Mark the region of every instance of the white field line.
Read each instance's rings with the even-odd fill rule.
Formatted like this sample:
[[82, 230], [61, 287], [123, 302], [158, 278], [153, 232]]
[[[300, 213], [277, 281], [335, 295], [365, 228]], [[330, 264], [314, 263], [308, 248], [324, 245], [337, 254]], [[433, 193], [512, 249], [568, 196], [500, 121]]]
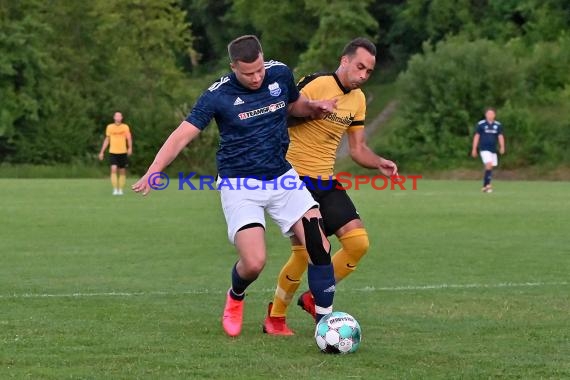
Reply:
[[[417, 291], [426, 291], [456, 289], [486, 289], [509, 288], [526, 288], [568, 286], [569, 282], [564, 281], [562, 282], [525, 282], [517, 283], [509, 282], [490, 284], [475, 283], [467, 284], [444, 284], [422, 285], [392, 286], [394, 287], [378, 287], [368, 286], [361, 288], [351, 288], [340, 290], [344, 293], [373, 292], [394, 292]], [[195, 289], [181, 292], [159, 291], [125, 292], [121, 291], [99, 292], [52, 293], [26, 293], [0, 294], [0, 299], [48, 298], [77, 298], [100, 297], [129, 297], [152, 296], [169, 296], [190, 295], [223, 294], [227, 290], [213, 289]], [[269, 289], [252, 289], [247, 293], [272, 293], [275, 289]]]

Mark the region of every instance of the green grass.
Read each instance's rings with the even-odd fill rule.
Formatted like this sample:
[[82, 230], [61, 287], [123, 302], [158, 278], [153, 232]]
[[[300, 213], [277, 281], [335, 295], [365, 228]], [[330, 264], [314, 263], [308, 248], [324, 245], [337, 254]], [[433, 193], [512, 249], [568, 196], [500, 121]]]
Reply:
[[13, 165], [4, 163], [0, 165], [0, 178], [100, 178], [109, 174], [109, 167], [107, 161], [103, 163], [97, 163], [85, 164], [81, 163], [75, 164], [34, 165], [30, 164], [21, 164]]
[[478, 182], [420, 181], [417, 191], [355, 191], [351, 192], [370, 233], [371, 249], [356, 273], [338, 286], [335, 308], [355, 315], [363, 328], [363, 343], [357, 354], [334, 356], [319, 353], [312, 337], [313, 326], [306, 314], [292, 306], [288, 321], [297, 334], [293, 337], [271, 337], [263, 335], [260, 327], [277, 273], [288, 255], [288, 243], [271, 224], [267, 233], [269, 260], [263, 275], [250, 287], [242, 336], [236, 339], [225, 338], [220, 325], [220, 316], [235, 254], [227, 240], [217, 192], [164, 190], [144, 199], [132, 194], [112, 198], [107, 180], [5, 180], [0, 180], [1, 237], [0, 252], [0, 378], [96, 378], [317, 379], [478, 379], [482, 378], [561, 379], [570, 377], [570, 233], [570, 182], [497, 182], [495, 194], [480, 194]]

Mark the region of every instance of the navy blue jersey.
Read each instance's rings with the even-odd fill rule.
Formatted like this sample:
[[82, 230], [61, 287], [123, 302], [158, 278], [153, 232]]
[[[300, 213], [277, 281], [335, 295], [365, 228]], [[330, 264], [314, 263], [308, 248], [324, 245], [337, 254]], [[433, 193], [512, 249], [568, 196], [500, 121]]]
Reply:
[[490, 123], [484, 119], [479, 121], [476, 127], [476, 133], [480, 135], [479, 146], [479, 151], [488, 151], [496, 154], [497, 146], [498, 136], [503, 134], [502, 126], [500, 122], [496, 121]]
[[289, 143], [287, 128], [287, 110], [288, 104], [297, 100], [300, 95], [295, 84], [292, 72], [285, 64], [275, 61], [269, 61], [264, 63], [266, 71], [264, 80], [260, 88], [256, 90], [247, 89], [239, 83], [234, 73], [223, 77], [202, 94], [186, 120], [201, 130], [209, 124], [212, 118], [216, 120], [220, 135], [220, 144], [216, 157], [219, 176], [232, 178], [241, 177], [273, 178], [283, 174], [292, 167], [285, 158]]

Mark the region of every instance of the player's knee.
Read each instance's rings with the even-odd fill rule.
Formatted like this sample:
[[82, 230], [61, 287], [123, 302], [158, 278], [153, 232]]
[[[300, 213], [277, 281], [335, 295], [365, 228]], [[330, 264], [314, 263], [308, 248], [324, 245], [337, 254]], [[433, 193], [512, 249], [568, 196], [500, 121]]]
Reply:
[[351, 231], [340, 238], [340, 241], [344, 250], [351, 256], [356, 260], [360, 260], [368, 251], [369, 247], [369, 239], [366, 230], [361, 228]]
[[305, 245], [311, 262], [315, 265], [328, 265], [331, 263], [330, 250], [330, 245], [327, 244], [326, 248], [322, 238], [323, 222], [321, 218], [315, 217], [308, 218], [304, 217], [302, 219], [305, 237]]
[[242, 259], [243, 265], [243, 272], [244, 277], [251, 278], [256, 278], [262, 271], [265, 265], [265, 258], [253, 257], [246, 259]]
[[302, 243], [296, 235], [292, 235], [290, 238], [291, 245], [294, 247], [298, 246], [302, 246]]

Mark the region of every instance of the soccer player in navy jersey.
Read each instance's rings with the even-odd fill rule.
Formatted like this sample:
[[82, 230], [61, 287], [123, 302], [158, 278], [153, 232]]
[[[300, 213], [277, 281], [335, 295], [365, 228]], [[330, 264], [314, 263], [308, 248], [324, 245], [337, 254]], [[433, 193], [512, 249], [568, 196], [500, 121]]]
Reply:
[[492, 186], [491, 184], [493, 167], [498, 166], [497, 149], [497, 141], [499, 145], [499, 152], [501, 155], [505, 153], [505, 140], [503, 134], [503, 129], [501, 123], [495, 120], [496, 114], [495, 109], [488, 108], [485, 113], [485, 119], [478, 122], [472, 144], [472, 153], [473, 158], [477, 158], [477, 149], [478, 149], [485, 168], [482, 191], [486, 193], [492, 192]]
[[[161, 148], [144, 176], [133, 185], [133, 190], [146, 195], [152, 189], [148, 179], [152, 173], [160, 172], [215, 118], [220, 132], [220, 145], [216, 156], [222, 206], [228, 229], [228, 238], [238, 251], [239, 259], [232, 269], [231, 286], [228, 291], [222, 321], [223, 328], [230, 337], [240, 335], [242, 325], [245, 290], [258, 276], [266, 263], [266, 250], [264, 238], [265, 225], [264, 212], [268, 213], [286, 236], [296, 235], [307, 249], [311, 262], [308, 269], [309, 287], [315, 298], [317, 314], [322, 316], [331, 312], [335, 288], [334, 274], [330, 254], [330, 244], [324, 233], [322, 217], [315, 201], [285, 157], [289, 142], [287, 127], [287, 116], [321, 118], [331, 113], [335, 108], [336, 100], [309, 100], [297, 90], [291, 70], [285, 64], [275, 61], [265, 62], [260, 42], [255, 36], [247, 35], [233, 40], [228, 46], [232, 72], [213, 84], [200, 97], [189, 115], [169, 137]], [[287, 189], [276, 186], [286, 177]], [[292, 178], [295, 190], [291, 190]]]

